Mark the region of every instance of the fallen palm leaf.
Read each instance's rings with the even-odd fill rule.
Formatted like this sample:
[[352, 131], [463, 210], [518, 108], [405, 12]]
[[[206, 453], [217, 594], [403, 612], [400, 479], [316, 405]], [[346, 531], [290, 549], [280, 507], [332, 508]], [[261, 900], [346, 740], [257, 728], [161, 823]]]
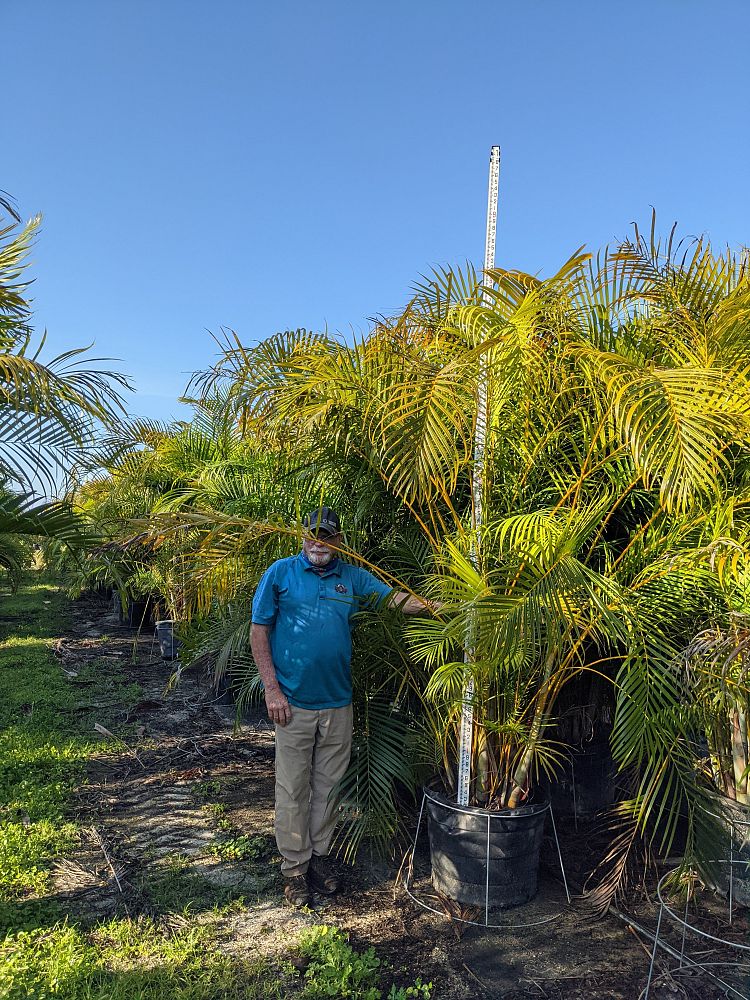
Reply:
[[121, 865], [116, 868], [103, 837], [100, 832], [96, 827], [91, 827], [90, 833], [93, 841], [100, 849], [116, 883], [120, 893], [123, 892], [120, 876], [124, 874], [125, 868]]
[[118, 737], [105, 727], [96, 722], [94, 725], [94, 729], [102, 735], [123, 746], [130, 755], [132, 755], [142, 768], [145, 769], [145, 766], [135, 750], [125, 741], [119, 737]]

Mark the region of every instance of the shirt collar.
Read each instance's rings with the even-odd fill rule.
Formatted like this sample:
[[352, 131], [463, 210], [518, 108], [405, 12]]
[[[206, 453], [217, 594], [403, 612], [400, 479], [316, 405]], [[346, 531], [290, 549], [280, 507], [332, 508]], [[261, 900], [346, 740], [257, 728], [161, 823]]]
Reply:
[[303, 565], [303, 569], [311, 571], [322, 577], [333, 575], [341, 577], [341, 561], [338, 557], [334, 557], [328, 565], [324, 568], [322, 573], [310, 561], [304, 552], [301, 550], [298, 557]]

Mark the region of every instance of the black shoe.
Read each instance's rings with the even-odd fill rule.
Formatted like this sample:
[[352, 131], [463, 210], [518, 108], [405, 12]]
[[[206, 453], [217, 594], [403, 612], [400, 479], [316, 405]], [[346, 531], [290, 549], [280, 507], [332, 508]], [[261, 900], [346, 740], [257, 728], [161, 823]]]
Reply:
[[285, 876], [284, 896], [291, 905], [300, 908], [309, 905], [311, 900], [310, 890], [308, 883], [307, 875]]
[[308, 870], [308, 883], [313, 892], [326, 896], [333, 896], [339, 891], [341, 882], [340, 878], [336, 873], [332, 863], [328, 857], [312, 856]]

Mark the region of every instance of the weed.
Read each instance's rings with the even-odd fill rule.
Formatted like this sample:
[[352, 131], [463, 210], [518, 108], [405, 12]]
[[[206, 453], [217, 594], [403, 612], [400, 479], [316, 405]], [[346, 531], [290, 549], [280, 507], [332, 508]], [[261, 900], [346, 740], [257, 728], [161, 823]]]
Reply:
[[305, 973], [303, 996], [310, 998], [331, 997], [357, 998], [355, 1000], [380, 1000], [382, 993], [377, 987], [381, 962], [376, 956], [373, 947], [362, 953], [357, 953], [349, 944], [344, 932], [326, 925], [319, 925], [303, 932], [299, 947], [301, 954], [310, 961]]
[[[305, 983], [301, 995], [310, 1000], [327, 997], [340, 997], [355, 1000], [381, 1000], [383, 994], [378, 984], [384, 966], [372, 947], [361, 953], [354, 950], [341, 930], [325, 925], [319, 925], [302, 932], [298, 950], [309, 962], [305, 974]], [[425, 984], [418, 978], [413, 986], [401, 987], [392, 985], [386, 1000], [430, 1000], [432, 992], [432, 983]]]
[[210, 852], [224, 860], [242, 861], [259, 860], [270, 852], [268, 837], [260, 836], [239, 835], [235, 837], [231, 837], [213, 845]]
[[20, 900], [4, 901], [0, 899], [0, 941], [3, 933], [8, 933], [11, 929], [16, 932], [21, 931], [30, 931], [36, 928], [51, 926], [62, 919], [63, 914], [58, 903], [48, 899], [32, 898]]
[[212, 802], [204, 805], [203, 808], [217, 818], [223, 817], [226, 813], [227, 809], [226, 805], [222, 803]]
[[392, 986], [386, 1000], [408, 1000], [408, 998], [414, 998], [414, 1000], [430, 1000], [432, 993], [432, 983], [422, 983], [421, 978], [418, 976], [413, 986], [401, 987]]
[[222, 789], [221, 781], [217, 780], [209, 780], [196, 783], [192, 786], [192, 792], [197, 797], [205, 799], [209, 799], [219, 795]]

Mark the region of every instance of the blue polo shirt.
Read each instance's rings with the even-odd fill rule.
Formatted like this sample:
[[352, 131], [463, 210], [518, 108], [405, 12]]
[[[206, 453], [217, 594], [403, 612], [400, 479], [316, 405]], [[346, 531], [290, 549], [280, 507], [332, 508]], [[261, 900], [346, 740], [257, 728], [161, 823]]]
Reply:
[[252, 623], [270, 626], [270, 648], [280, 688], [292, 706], [316, 710], [348, 706], [352, 699], [351, 666], [351, 617], [371, 600], [383, 598], [393, 590], [366, 570], [337, 559], [319, 572], [301, 552], [297, 555], [274, 562], [261, 578], [252, 602]]

